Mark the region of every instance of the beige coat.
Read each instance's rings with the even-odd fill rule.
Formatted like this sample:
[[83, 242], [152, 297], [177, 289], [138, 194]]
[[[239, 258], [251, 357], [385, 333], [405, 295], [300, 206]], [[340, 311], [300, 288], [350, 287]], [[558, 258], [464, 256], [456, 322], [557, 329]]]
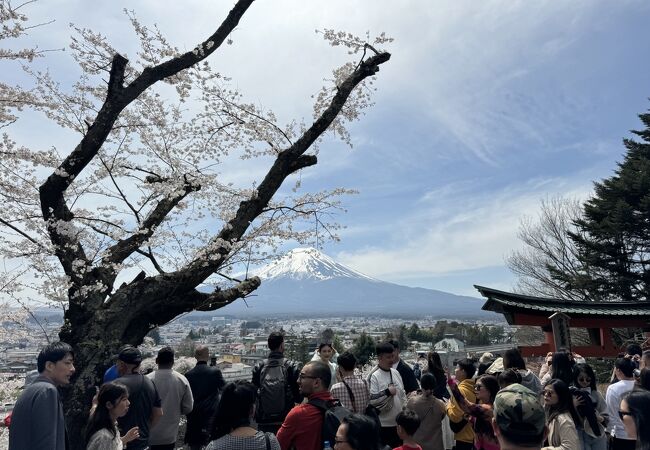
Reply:
[[542, 448], [542, 450], [580, 450], [581, 448], [577, 432], [576, 427], [570, 413], [561, 413], [548, 423], [548, 446]]
[[445, 404], [433, 395], [428, 395], [421, 393], [413, 393], [408, 399], [406, 407], [416, 412], [422, 422], [414, 435], [414, 439], [422, 448], [422, 450], [439, 450], [443, 449], [442, 422], [446, 415]]

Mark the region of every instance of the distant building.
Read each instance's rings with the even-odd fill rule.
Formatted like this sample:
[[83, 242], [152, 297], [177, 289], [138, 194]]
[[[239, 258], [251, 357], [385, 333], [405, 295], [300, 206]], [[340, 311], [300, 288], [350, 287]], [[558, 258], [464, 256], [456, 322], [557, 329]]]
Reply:
[[459, 339], [455, 338], [453, 334], [446, 334], [442, 340], [434, 344], [434, 349], [440, 356], [443, 366], [449, 367], [449, 371], [453, 373], [453, 368], [457, 360], [467, 357], [467, 354], [465, 350], [465, 343]]
[[254, 343], [251, 348], [251, 352], [253, 355], [264, 356], [268, 354], [269, 350], [267, 341], [263, 341], [259, 341]]
[[222, 326], [226, 326], [227, 322], [225, 317], [221, 316], [217, 316], [219, 317], [212, 317], [212, 325], [219, 327]]
[[434, 350], [438, 351], [457, 352], [465, 352], [465, 343], [459, 339], [455, 338], [453, 334], [445, 334], [445, 336], [442, 340], [435, 343], [434, 346]]
[[223, 377], [226, 382], [231, 382], [237, 380], [246, 380], [250, 381], [252, 377], [252, 367], [248, 365], [241, 363], [233, 363], [229, 367], [225, 367], [221, 369]]

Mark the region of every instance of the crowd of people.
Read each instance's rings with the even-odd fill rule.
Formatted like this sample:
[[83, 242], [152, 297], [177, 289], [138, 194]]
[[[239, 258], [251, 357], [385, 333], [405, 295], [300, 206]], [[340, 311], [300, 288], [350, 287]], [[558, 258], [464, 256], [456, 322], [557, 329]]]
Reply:
[[533, 450], [650, 450], [650, 353], [633, 344], [617, 359], [604, 397], [598, 390], [594, 370], [579, 356], [563, 349], [548, 355], [539, 373], [530, 371], [518, 349], [507, 350], [500, 359], [486, 353], [479, 361], [464, 358], [456, 362], [452, 375], [442, 364], [438, 354], [432, 351], [416, 370], [400, 358], [399, 342], [389, 341], [376, 345], [377, 364], [366, 377], [358, 371], [356, 357], [350, 352], [337, 353], [330, 342], [320, 344], [312, 360], [303, 365], [284, 356], [284, 335], [275, 331], [268, 336], [269, 355], [253, 368], [252, 379], [226, 383], [219, 369], [208, 364], [210, 356], [207, 346], [196, 347], [196, 366], [183, 375], [173, 370], [175, 353], [171, 347], [160, 348], [156, 358], [157, 370], [141, 374], [142, 355], [136, 347], [123, 346], [94, 396], [84, 436], [69, 436], [58, 387], [68, 385], [75, 371], [73, 348], [59, 341], [46, 346], [37, 357], [38, 375], [17, 400], [11, 420], [9, 450], [67, 450], [72, 439], [82, 439], [87, 450], [176, 450], [182, 416], [188, 417], [183, 440], [190, 450], [317, 450], [321, 449], [352, 450]]

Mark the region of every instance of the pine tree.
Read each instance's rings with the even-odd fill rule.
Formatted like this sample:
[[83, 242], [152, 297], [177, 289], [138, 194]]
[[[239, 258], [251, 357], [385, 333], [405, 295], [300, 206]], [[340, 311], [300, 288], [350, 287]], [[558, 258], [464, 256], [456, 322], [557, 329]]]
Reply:
[[576, 276], [570, 276], [559, 273], [554, 274], [569, 286], [588, 291], [594, 300], [610, 300], [641, 301], [650, 300], [650, 112], [639, 116], [646, 128], [642, 131], [633, 131], [637, 136], [641, 137], [642, 143], [628, 138], [623, 141], [627, 151], [623, 161], [619, 163], [614, 175], [600, 182], [595, 182], [595, 195], [584, 204], [584, 217], [574, 222], [580, 232], [570, 233], [578, 249], [580, 258], [587, 269], [583, 273]]
[[355, 341], [353, 346], [350, 350], [354, 355], [357, 360], [358, 365], [362, 366], [368, 363], [371, 357], [375, 354], [375, 350], [376, 344], [372, 337], [368, 336], [365, 332], [362, 332], [360, 336]]

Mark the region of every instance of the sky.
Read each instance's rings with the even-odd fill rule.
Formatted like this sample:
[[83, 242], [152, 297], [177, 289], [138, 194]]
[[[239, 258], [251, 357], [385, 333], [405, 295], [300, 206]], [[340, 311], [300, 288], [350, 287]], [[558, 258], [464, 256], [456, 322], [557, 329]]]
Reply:
[[[233, 44], [224, 46], [209, 59], [252, 101], [274, 110], [281, 123], [311, 116], [312, 98], [332, 70], [349, 60], [344, 49], [328, 46], [315, 29], [333, 28], [360, 35], [385, 33], [395, 41], [381, 46], [393, 55], [381, 68], [376, 81], [375, 106], [350, 128], [354, 148], [329, 139], [320, 150], [318, 165], [301, 171], [304, 190], [344, 187], [359, 191], [343, 200], [347, 213], [336, 217], [343, 226], [340, 242], [324, 244], [323, 252], [356, 270], [385, 281], [478, 297], [474, 284], [511, 291], [516, 281], [505, 265], [506, 256], [521, 246], [516, 234], [522, 217], [536, 215], [542, 199], [559, 195], [586, 199], [592, 191], [592, 182], [610, 176], [625, 151], [621, 141], [641, 125], [637, 115], [648, 110], [650, 93], [650, 3], [644, 0], [595, 1], [345, 0], [260, 0], [254, 3], [232, 35]], [[233, 3], [229, 1], [108, 1], [42, 0], [28, 6], [32, 22], [55, 21], [32, 31], [30, 37], [42, 48], [63, 48], [69, 44], [69, 22], [102, 33], [121, 52], [134, 55], [136, 42], [123, 8], [133, 10], [144, 25], [157, 24], [172, 45], [189, 50], [212, 33]], [[64, 81], [72, 82], [69, 54], [52, 52], [44, 63]], [[246, 182], [264, 174], [264, 161], [227, 172], [233, 182]], [[35, 134], [28, 120], [13, 130], [19, 138], [43, 145], [50, 133]], [[63, 134], [57, 145], [63, 148], [71, 137]]]

